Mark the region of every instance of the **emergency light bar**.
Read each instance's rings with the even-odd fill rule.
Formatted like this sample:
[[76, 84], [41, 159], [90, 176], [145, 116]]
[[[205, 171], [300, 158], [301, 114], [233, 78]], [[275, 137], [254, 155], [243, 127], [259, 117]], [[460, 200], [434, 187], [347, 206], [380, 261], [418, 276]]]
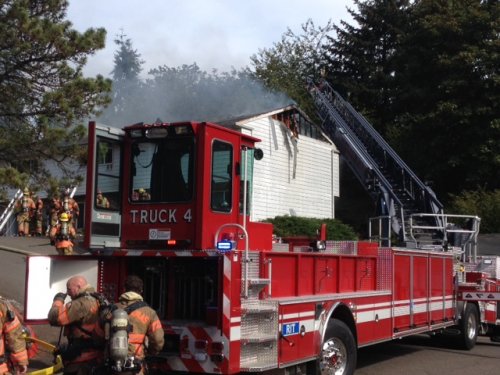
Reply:
[[166, 128], [153, 128], [151, 129], [147, 129], [145, 132], [145, 137], [151, 139], [164, 138], [168, 136], [168, 129]]
[[220, 251], [228, 251], [232, 250], [233, 246], [233, 241], [227, 240], [226, 239], [218, 242], [217, 243], [217, 249]]

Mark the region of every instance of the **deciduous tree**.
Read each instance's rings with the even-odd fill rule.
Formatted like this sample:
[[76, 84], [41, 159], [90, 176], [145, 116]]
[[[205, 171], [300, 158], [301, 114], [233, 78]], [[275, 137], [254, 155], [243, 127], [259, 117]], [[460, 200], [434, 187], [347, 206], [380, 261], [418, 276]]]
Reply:
[[319, 77], [322, 69], [326, 64], [325, 54], [322, 44], [326, 42], [326, 38], [335, 26], [330, 20], [324, 27], [317, 27], [310, 18], [303, 24], [301, 33], [294, 33], [290, 28], [282, 35], [282, 39], [270, 48], [263, 48], [251, 57], [253, 68], [253, 74], [270, 89], [285, 93], [291, 98], [304, 110], [310, 113], [314, 112], [311, 99], [306, 89], [306, 82], [308, 78]]

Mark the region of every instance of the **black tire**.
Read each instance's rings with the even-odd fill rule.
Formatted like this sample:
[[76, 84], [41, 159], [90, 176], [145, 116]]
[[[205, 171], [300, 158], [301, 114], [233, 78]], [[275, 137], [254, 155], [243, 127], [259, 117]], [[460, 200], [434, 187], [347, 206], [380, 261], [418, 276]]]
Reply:
[[473, 304], [467, 303], [464, 310], [460, 323], [460, 328], [461, 332], [459, 345], [461, 349], [468, 350], [472, 349], [475, 345], [477, 340], [479, 329], [479, 313], [477, 307]]
[[343, 322], [333, 318], [329, 323], [325, 333], [324, 339], [318, 359], [313, 363], [308, 370], [308, 374], [321, 375], [352, 375], [355, 371], [357, 360], [357, 349], [354, 337], [348, 326]]

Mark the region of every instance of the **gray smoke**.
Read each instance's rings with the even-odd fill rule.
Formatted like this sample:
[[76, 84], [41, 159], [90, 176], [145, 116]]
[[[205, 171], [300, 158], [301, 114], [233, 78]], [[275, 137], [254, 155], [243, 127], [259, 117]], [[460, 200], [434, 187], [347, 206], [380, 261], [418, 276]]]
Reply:
[[294, 103], [286, 94], [268, 91], [262, 84], [253, 78], [250, 70], [243, 70], [219, 73], [215, 70], [209, 73], [200, 69], [196, 64], [173, 67], [161, 66], [150, 71], [145, 80], [124, 81], [114, 85], [114, 99], [112, 104], [97, 121], [105, 124], [120, 127], [139, 122], [151, 123], [159, 119], [164, 122], [191, 121], [220, 121], [232, 118], [262, 113]]

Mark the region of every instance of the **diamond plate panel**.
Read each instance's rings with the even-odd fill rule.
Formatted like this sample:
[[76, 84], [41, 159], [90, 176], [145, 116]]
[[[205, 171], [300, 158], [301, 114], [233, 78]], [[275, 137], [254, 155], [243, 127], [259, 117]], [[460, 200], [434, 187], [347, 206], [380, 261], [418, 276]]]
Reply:
[[483, 272], [489, 274], [493, 278], [500, 279], [500, 257], [496, 256], [480, 256], [477, 263], [465, 263], [465, 267], [466, 271], [471, 272]]
[[326, 246], [325, 253], [339, 254], [346, 255], [357, 255], [358, 243], [357, 241], [326, 241]]
[[392, 254], [392, 250], [389, 248], [380, 248], [378, 253], [377, 266], [377, 290], [392, 290], [392, 277], [393, 273]]

